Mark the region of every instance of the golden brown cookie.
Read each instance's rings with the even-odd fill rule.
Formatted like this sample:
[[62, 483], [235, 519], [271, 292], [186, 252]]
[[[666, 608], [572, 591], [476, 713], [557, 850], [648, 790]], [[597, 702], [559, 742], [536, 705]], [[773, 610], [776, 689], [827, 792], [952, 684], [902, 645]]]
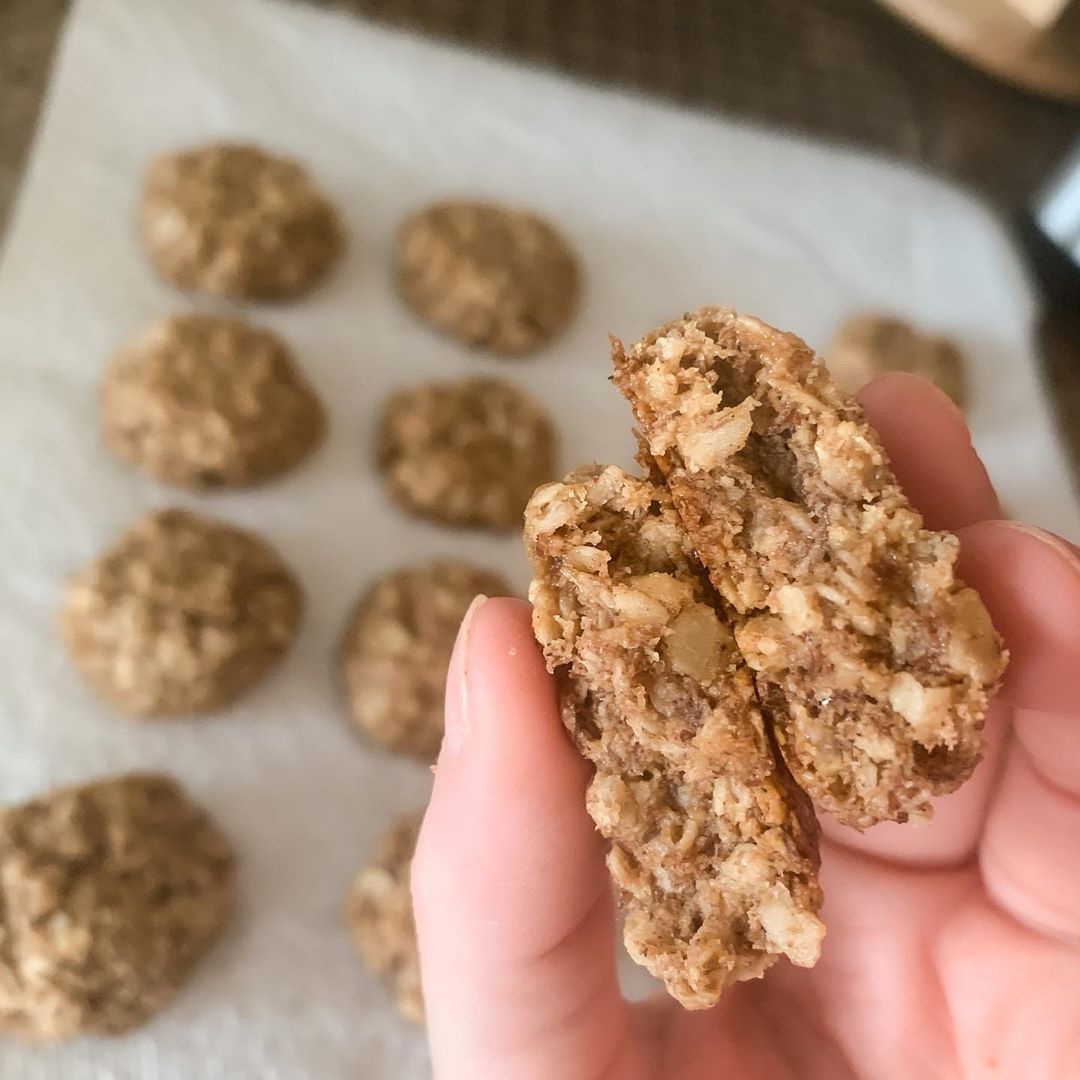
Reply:
[[60, 624], [62, 636], [78, 669], [96, 692], [128, 714], [147, 717], [201, 712], [227, 705], [266, 674], [278, 662], [291, 643], [300, 623], [303, 598], [296, 580], [275, 551], [259, 537], [216, 520], [175, 509], [150, 513], [139, 519], [115, 545], [71, 580]]
[[207, 813], [194, 804], [175, 781], [163, 775], [130, 774], [55, 791], [0, 813], [0, 1028], [30, 1037], [54, 1040], [82, 1034], [121, 1034], [145, 1023], [172, 1000], [233, 911], [235, 855]]
[[505, 580], [498, 574], [459, 560], [443, 559], [431, 563], [404, 567], [379, 579], [360, 599], [341, 644], [341, 662], [354, 724], [385, 748], [433, 762], [442, 741], [445, 680], [457, 631], [470, 604], [477, 595], [502, 596], [512, 592]]
[[526, 511], [525, 542], [534, 568], [533, 625], [551, 671], [558, 675], [563, 722], [596, 770], [586, 795], [589, 812], [612, 847], [607, 860], [625, 911], [624, 935], [629, 954], [666, 983], [669, 992], [687, 1008], [709, 1008], [729, 983], [760, 976], [782, 954], [803, 967], [817, 962], [822, 935], [817, 823], [804, 793], [797, 788], [775, 751], [748, 670], [665, 488], [612, 467], [593, 466], [537, 490]]
[[374, 858], [356, 877], [345, 902], [344, 917], [357, 951], [370, 970], [384, 978], [391, 987], [400, 1014], [412, 1023], [424, 1024], [424, 1008], [420, 977], [420, 966], [410, 888], [409, 872], [424, 811], [417, 811], [399, 817], [381, 843]]
[[536, 485], [551, 479], [555, 471], [555, 436], [549, 417], [530, 397], [505, 381], [488, 378], [466, 378], [453, 383], [431, 382], [400, 391], [391, 397], [384, 408], [377, 439], [377, 461], [391, 497], [406, 511], [444, 524], [505, 530], [519, 527], [524, 506]]
[[150, 260], [163, 278], [179, 288], [241, 300], [283, 299], [307, 291], [339, 257], [345, 245], [337, 214], [301, 165], [291, 159], [279, 157], [251, 145], [223, 141], [160, 156], [149, 166], [140, 209], [141, 235]]
[[118, 352], [105, 374], [101, 398], [104, 440], [117, 456], [164, 482], [198, 490], [250, 485], [289, 470], [310, 453], [324, 433], [324, 412], [315, 394], [295, 366], [288, 347], [276, 334], [234, 318], [189, 313], [160, 320]]
[[406, 221], [398, 236], [397, 279], [401, 297], [421, 318], [470, 346], [482, 347], [506, 355], [519, 355], [540, 347], [564, 329], [578, 308], [581, 276], [576, 258], [566, 242], [547, 222], [530, 212], [474, 201], [444, 201], [425, 208]]
[[722, 308], [707, 308], [653, 331], [629, 351], [614, 343], [615, 382], [633, 406], [651, 464], [666, 484], [693, 543], [725, 605], [739, 650], [757, 676], [758, 693], [792, 773], [817, 806], [859, 829], [883, 820], [929, 817], [931, 797], [952, 791], [969, 776], [981, 754], [983, 717], [1004, 669], [1006, 656], [981, 600], [955, 576], [958, 540], [949, 533], [928, 531], [898, 486], [882, 447], [857, 404], [837, 388], [804, 341]]
[[894, 317], [876, 314], [863, 314], [851, 318], [841, 327], [827, 356], [828, 368], [841, 389], [853, 394], [878, 374], [895, 371], [916, 373], [932, 381], [962, 408], [966, 402], [965, 358], [955, 343], [948, 338], [922, 333], [906, 322]]

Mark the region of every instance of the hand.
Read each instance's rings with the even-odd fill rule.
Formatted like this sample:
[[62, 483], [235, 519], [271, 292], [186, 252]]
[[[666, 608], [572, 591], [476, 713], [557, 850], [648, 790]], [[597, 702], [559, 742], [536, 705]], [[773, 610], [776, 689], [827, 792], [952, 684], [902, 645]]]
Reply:
[[861, 399], [893, 459], [897, 475], [931, 527], [954, 529], [962, 539], [961, 573], [980, 591], [1012, 653], [1005, 687], [988, 720], [988, 757], [965, 788], [937, 802], [935, 823], [927, 829], [883, 824], [862, 835], [824, 820], [822, 876], [828, 934], [818, 967], [805, 972], [780, 961], [763, 980], [736, 985], [708, 1012], [686, 1013], [668, 999], [635, 1006], [623, 1001], [615, 978], [613, 905], [601, 838], [583, 809], [588, 770], [559, 723], [554, 687], [530, 631], [528, 606], [519, 600], [489, 600], [473, 606], [460, 634], [448, 680], [446, 736], [412, 874], [432, 1056], [437, 1080], [825, 1080], [1064, 1079], [1080, 1072], [1080, 551], [1046, 532], [996, 519], [1001, 511], [958, 409], [927, 383], [908, 375], [889, 375], [868, 386]]

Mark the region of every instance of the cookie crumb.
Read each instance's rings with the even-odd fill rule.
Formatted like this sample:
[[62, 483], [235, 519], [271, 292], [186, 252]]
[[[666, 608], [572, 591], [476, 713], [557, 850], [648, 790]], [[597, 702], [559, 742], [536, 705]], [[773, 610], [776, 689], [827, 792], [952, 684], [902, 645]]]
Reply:
[[0, 812], [0, 1028], [31, 1038], [62, 1039], [82, 1034], [117, 1035], [144, 1024], [172, 1000], [233, 912], [235, 857], [231, 847], [206, 812], [193, 803], [177, 782], [164, 775], [131, 774], [62, 789]]

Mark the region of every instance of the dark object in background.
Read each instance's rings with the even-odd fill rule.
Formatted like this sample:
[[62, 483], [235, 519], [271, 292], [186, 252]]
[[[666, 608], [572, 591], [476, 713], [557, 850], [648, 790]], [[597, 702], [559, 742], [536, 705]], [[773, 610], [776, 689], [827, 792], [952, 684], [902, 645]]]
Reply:
[[[1080, 431], [1076, 430], [1075, 418], [1080, 416], [1080, 146], [1079, 142], [1067, 164], [1036, 200], [1031, 212], [1022, 215], [1018, 225], [1018, 235], [1041, 291], [1042, 307], [1036, 326], [1036, 333], [1044, 362], [1043, 371], [1048, 393], [1057, 411], [1060, 428], [1070, 439], [1074, 462], [1080, 459]], [[1074, 469], [1073, 476], [1074, 487], [1080, 494], [1080, 482]]]

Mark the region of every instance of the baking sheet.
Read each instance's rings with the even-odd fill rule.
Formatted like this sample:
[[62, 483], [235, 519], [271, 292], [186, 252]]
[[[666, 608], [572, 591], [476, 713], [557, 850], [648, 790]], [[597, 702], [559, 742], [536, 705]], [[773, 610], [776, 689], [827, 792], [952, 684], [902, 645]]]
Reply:
[[[524, 561], [516, 540], [443, 530], [400, 518], [382, 496], [370, 457], [378, 404], [396, 386], [472, 372], [506, 375], [528, 388], [557, 416], [564, 463], [631, 460], [628, 411], [607, 383], [606, 333], [632, 338], [656, 322], [710, 301], [733, 304], [823, 345], [851, 309], [887, 308], [960, 339], [974, 359], [971, 419], [977, 443], [1013, 512], [1080, 539], [1080, 516], [1034, 375], [1031, 291], [1004, 233], [983, 207], [939, 182], [888, 163], [581, 86], [319, 12], [263, 0], [82, 0], [70, 18], [42, 127], [0, 265], [0, 799], [19, 800], [54, 785], [135, 767], [170, 769], [214, 812], [241, 852], [242, 915], [175, 1004], [140, 1033], [42, 1048], [0, 1040], [0, 1073], [17, 1080], [351, 1077], [410, 1080], [428, 1072], [422, 1037], [396, 1018], [384, 993], [355, 961], [339, 924], [338, 905], [354, 872], [395, 813], [422, 802], [430, 784], [425, 769], [367, 749], [349, 730], [332, 670], [332, 650], [353, 597], [375, 575], [404, 561], [455, 553], [493, 564], [525, 587]], [[258, 490], [196, 499], [167, 491], [107, 458], [97, 441], [96, 386], [109, 352], [154, 316], [215, 305], [182, 297], [156, 281], [142, 258], [132, 226], [140, 176], [151, 155], [180, 145], [224, 136], [250, 139], [304, 159], [344, 213], [351, 240], [346, 261], [314, 295], [295, 304], [247, 310], [289, 339], [332, 413], [329, 439], [317, 457], [293, 475]], [[306, 586], [310, 613], [297, 646], [276, 674], [230, 711], [200, 720], [136, 724], [116, 716], [85, 691], [54, 637], [65, 574], [93, 556], [147, 506], [187, 504], [261, 531], [283, 552]], [[589, 278], [585, 306], [571, 331], [543, 355], [509, 363], [468, 354], [420, 326], [394, 300], [387, 270], [393, 233], [401, 217], [427, 199], [452, 193], [487, 196], [540, 208], [578, 246]]]

